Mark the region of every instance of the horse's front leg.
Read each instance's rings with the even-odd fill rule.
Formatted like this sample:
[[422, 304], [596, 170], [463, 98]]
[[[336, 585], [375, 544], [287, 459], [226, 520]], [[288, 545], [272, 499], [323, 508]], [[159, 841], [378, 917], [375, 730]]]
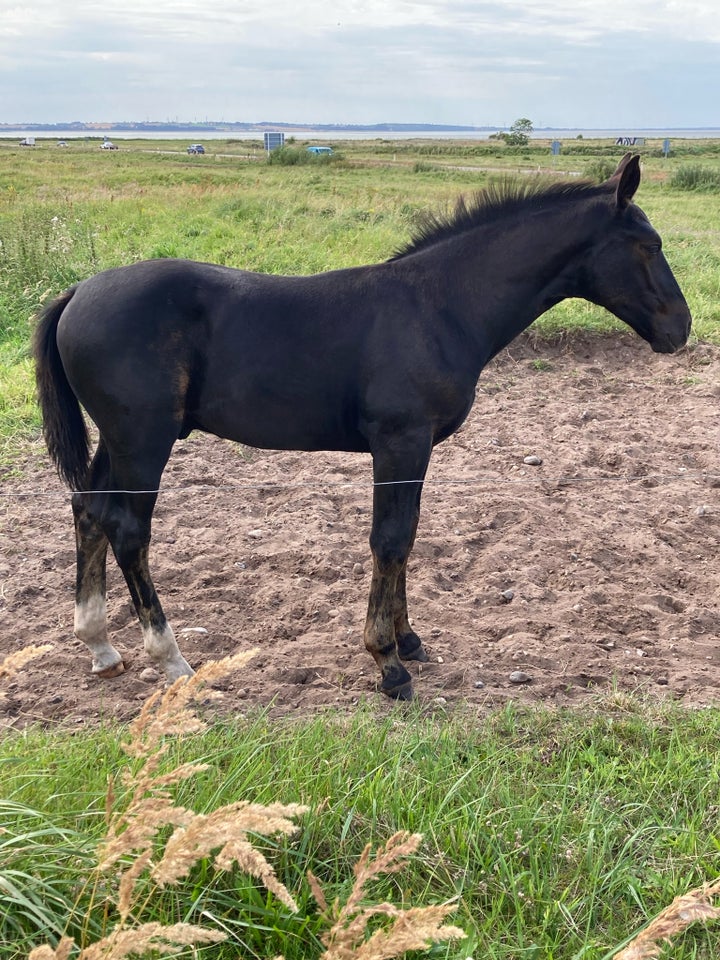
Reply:
[[419, 639], [410, 628], [407, 618], [406, 593], [406, 563], [413, 544], [418, 521], [421, 490], [430, 452], [430, 443], [416, 443], [403, 448], [396, 440], [392, 445], [374, 452], [374, 488], [373, 521], [370, 542], [373, 558], [373, 573], [364, 636], [365, 646], [374, 658], [381, 672], [381, 691], [392, 698], [406, 700], [412, 697], [411, 676], [399, 659], [426, 659]]
[[428, 658], [420, 638], [410, 625], [408, 615], [406, 585], [407, 560], [398, 576], [393, 609], [396, 640], [399, 655], [402, 660], [409, 661], [427, 662]]
[[398, 576], [395, 594], [393, 610], [396, 641], [399, 655], [402, 660], [411, 661], [427, 662], [428, 658], [420, 638], [412, 628], [409, 622], [407, 600], [406, 579], [409, 554], [413, 547], [420, 514], [420, 499], [421, 489], [417, 490], [414, 522], [408, 557]]

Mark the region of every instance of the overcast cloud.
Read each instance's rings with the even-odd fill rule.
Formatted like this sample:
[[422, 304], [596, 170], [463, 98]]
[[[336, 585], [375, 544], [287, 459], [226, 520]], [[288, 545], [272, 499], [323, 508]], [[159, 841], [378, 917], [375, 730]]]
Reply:
[[82, 121], [180, 120], [288, 121], [326, 123], [418, 122], [502, 126], [527, 116], [539, 127], [634, 128], [720, 126], [720, 4], [715, 0], [441, 0], [166, 0], [29, 0], [24, 6], [0, 0], [0, 121], [7, 123]]

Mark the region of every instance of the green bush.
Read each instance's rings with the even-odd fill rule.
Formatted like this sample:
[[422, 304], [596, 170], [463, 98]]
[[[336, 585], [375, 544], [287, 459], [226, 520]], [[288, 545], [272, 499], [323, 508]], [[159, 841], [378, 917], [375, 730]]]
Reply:
[[310, 164], [326, 164], [332, 162], [333, 156], [330, 154], [317, 154], [309, 152], [306, 148], [294, 146], [283, 146], [268, 153], [268, 163], [277, 165], [292, 166]]
[[20, 289], [39, 284], [53, 285], [59, 287], [70, 285], [96, 268], [97, 259], [93, 229], [82, 219], [73, 214], [72, 210], [59, 209], [52, 217], [46, 207], [38, 206], [25, 209], [18, 217], [0, 222], [0, 262], [3, 277]]
[[616, 163], [612, 160], [599, 158], [587, 166], [586, 172], [589, 179], [596, 180], [599, 184], [608, 179], [614, 172], [616, 168]]
[[671, 187], [682, 190], [705, 191], [715, 191], [720, 190], [720, 170], [710, 168], [699, 165], [680, 166], [672, 175], [669, 182]]
[[272, 165], [294, 166], [311, 162], [311, 156], [307, 151], [299, 147], [287, 146], [283, 146], [268, 153], [267, 162]]

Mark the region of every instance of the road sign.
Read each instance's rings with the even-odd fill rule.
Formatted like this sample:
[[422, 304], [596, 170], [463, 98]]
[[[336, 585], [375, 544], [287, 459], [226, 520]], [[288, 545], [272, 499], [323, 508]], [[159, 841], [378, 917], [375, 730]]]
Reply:
[[264, 142], [265, 148], [268, 152], [284, 146], [285, 136], [283, 132], [264, 132]]

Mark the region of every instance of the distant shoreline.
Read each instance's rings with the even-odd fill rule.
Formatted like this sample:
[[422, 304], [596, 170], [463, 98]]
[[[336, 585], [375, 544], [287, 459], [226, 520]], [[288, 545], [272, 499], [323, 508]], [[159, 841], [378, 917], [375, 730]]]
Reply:
[[[135, 140], [148, 142], [171, 141], [203, 142], [225, 141], [262, 143], [264, 134], [270, 129], [219, 129], [175, 127], [162, 130], [148, 126], [138, 129], [109, 127], [84, 129], [52, 126], [14, 127], [0, 124], [0, 143], [7, 145], [29, 137], [37, 140], [38, 145], [54, 141], [101, 142], [103, 138], [115, 141]], [[424, 128], [408, 127], [404, 129], [335, 127], [327, 129], [293, 127], [275, 131], [284, 134], [288, 140], [336, 145], [346, 142], [376, 141], [388, 143], [416, 140], [433, 141], [448, 141], [489, 144], [492, 135], [498, 131], [494, 128], [472, 129], [431, 128], [427, 124]], [[609, 130], [537, 128], [530, 135], [531, 141], [553, 141], [568, 142], [577, 140], [630, 141], [639, 145], [644, 141], [657, 140], [720, 140], [720, 127], [715, 128], [659, 129], [639, 129], [617, 128]]]
[[[271, 131], [305, 134], [362, 133], [422, 133], [487, 134], [508, 129], [502, 126], [478, 126], [445, 124], [388, 122], [372, 124], [318, 124], [283, 122], [237, 122], [209, 121], [193, 123], [141, 121], [123, 122], [87, 122], [74, 121], [53, 123], [0, 123], [0, 136], [22, 131], [53, 134], [59, 131], [91, 135], [102, 135], [106, 133], [183, 133], [192, 134], [211, 133], [215, 134], [252, 133], [262, 134]], [[618, 135], [631, 133], [635, 135], [692, 133], [696, 135], [717, 133], [718, 126], [670, 127], [645, 128], [620, 125], [612, 128], [534, 127], [534, 136], [557, 134], [573, 134], [582, 129], [589, 134], [610, 135], [617, 131]]]
[[146, 122], [74, 122], [57, 123], [0, 123], [0, 133], [6, 130], [25, 130], [39, 132], [53, 132], [59, 130], [101, 134], [109, 131], [118, 132], [183, 132], [194, 133], [211, 132], [215, 133], [254, 132], [261, 134], [268, 131], [297, 132], [320, 132], [324, 133], [341, 132], [406, 132], [410, 131], [429, 132], [492, 132], [503, 128], [459, 125], [410, 123], [348, 124], [314, 124], [283, 122], [234, 122], [210, 121], [194, 123]]
[[[474, 127], [457, 125], [388, 123], [361, 125], [314, 125], [281, 122], [241, 123], [204, 122], [196, 124], [144, 121], [120, 123], [88, 123], [76, 121], [66, 125], [36, 123], [21, 127], [0, 122], [0, 142], [37, 138], [38, 145], [45, 140], [99, 141], [104, 138], [119, 142], [126, 140], [164, 141], [263, 141], [264, 135], [271, 132], [281, 133], [291, 140], [339, 145], [343, 142], [368, 141], [402, 142], [412, 140], [486, 142], [499, 131], [497, 127]], [[638, 128], [618, 127], [609, 129], [537, 127], [530, 134], [530, 140], [566, 141], [579, 140], [607, 140], [641, 145], [645, 140], [719, 140], [720, 126], [689, 128]]]

